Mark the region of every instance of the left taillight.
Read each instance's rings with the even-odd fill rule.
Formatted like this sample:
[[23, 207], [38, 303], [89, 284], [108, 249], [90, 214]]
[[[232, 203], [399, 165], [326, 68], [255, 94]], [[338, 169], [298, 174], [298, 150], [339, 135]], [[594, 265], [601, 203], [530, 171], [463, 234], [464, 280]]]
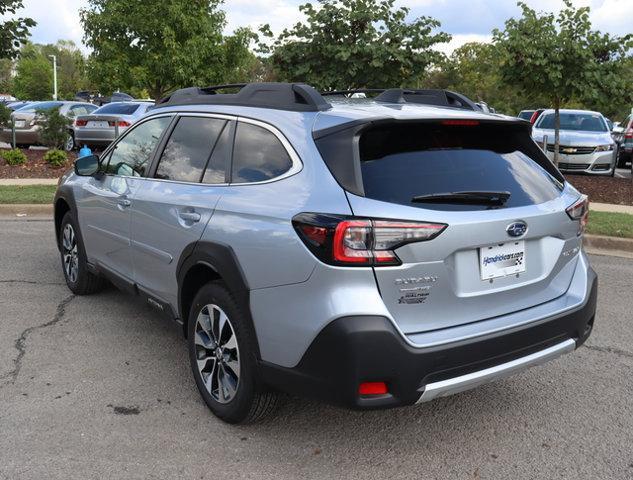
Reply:
[[87, 125], [87, 120], [77, 119], [76, 119], [74, 123], [76, 127], [83, 127]]
[[401, 262], [394, 250], [409, 243], [431, 240], [439, 235], [448, 225], [437, 223], [399, 221], [359, 218], [309, 213], [304, 213], [293, 217], [293, 226], [310, 251], [323, 262], [334, 265], [347, 266], [377, 266], [400, 265]]
[[579, 226], [578, 235], [582, 234], [585, 230], [588, 222], [589, 210], [589, 201], [587, 196], [583, 194], [583, 196], [566, 209], [568, 216], [573, 220], [579, 222]]

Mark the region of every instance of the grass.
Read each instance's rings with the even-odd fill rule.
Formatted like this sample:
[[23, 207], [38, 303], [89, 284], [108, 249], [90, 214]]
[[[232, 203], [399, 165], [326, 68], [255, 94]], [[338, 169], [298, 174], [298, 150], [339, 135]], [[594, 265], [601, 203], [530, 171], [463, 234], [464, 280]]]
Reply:
[[28, 185], [26, 186], [0, 186], [0, 204], [52, 204], [52, 203], [57, 186], [53, 185]]
[[633, 238], [633, 215], [622, 213], [598, 212], [592, 210], [589, 214], [589, 220], [587, 229], [587, 233], [601, 235], [625, 238]]

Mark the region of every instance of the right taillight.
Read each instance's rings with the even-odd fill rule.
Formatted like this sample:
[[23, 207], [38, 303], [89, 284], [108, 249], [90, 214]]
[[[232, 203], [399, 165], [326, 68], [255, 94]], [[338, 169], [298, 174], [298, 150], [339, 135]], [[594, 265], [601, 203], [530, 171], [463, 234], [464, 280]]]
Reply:
[[369, 219], [309, 213], [304, 213], [293, 217], [293, 225], [301, 238], [314, 255], [325, 263], [344, 266], [376, 266], [399, 265], [402, 263], [393, 250], [408, 243], [430, 240], [438, 236], [447, 226], [446, 224], [433, 223]]
[[583, 195], [580, 199], [566, 209], [567, 214], [571, 219], [575, 221], [579, 221], [579, 226], [578, 235], [582, 234], [585, 230], [588, 222], [589, 208], [589, 201], [587, 196]]

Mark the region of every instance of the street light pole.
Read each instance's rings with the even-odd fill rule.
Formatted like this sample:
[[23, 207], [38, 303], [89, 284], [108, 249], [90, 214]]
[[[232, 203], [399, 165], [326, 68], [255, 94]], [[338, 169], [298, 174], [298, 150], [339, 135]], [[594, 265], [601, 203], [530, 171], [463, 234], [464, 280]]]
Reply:
[[53, 81], [54, 85], [53, 100], [57, 100], [57, 72], [56, 55], [49, 55], [49, 57], [53, 59]]

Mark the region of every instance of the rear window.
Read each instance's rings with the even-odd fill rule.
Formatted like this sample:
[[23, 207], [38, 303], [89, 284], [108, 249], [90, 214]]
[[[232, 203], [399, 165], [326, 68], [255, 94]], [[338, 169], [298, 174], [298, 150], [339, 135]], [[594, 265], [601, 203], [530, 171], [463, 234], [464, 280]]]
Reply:
[[[584, 113], [568, 113], [560, 112], [560, 130], [599, 132], [607, 132], [607, 127], [602, 116], [598, 114]], [[555, 129], [555, 115], [551, 113], [542, 116], [536, 128], [543, 129]]]
[[130, 115], [134, 114], [138, 110], [140, 106], [139, 104], [129, 103], [124, 103], [120, 104], [107, 104], [99, 108], [92, 113], [97, 114], [109, 114]]
[[393, 124], [373, 127], [361, 133], [358, 143], [363, 190], [366, 197], [388, 202], [438, 210], [479, 210], [491, 207], [484, 205], [470, 205], [446, 203], [420, 203], [412, 202], [413, 197], [434, 194], [462, 192], [508, 192], [512, 194], [503, 207], [516, 207], [537, 204], [552, 200], [559, 196], [562, 185], [533, 158], [538, 152], [525, 129], [499, 125], [449, 126], [431, 123], [403, 124]]
[[62, 102], [51, 101], [49, 102], [39, 102], [29, 106], [26, 106], [20, 109], [21, 112], [25, 112], [29, 113], [41, 110], [49, 110], [60, 107], [62, 106]]
[[529, 121], [534, 113], [534, 111], [521, 111], [518, 116], [518, 118]]

